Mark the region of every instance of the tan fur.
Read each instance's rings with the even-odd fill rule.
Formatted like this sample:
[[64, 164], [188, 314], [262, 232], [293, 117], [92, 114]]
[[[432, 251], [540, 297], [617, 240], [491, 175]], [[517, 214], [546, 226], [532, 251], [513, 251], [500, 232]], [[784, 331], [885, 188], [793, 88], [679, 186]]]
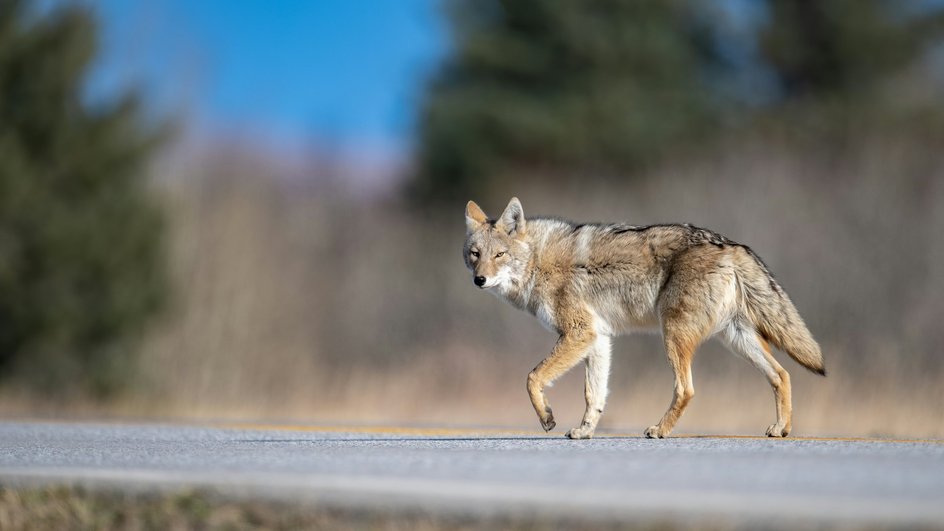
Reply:
[[777, 421], [767, 429], [768, 436], [786, 436], [791, 430], [791, 388], [789, 375], [772, 356], [769, 342], [783, 349], [794, 359], [814, 372], [825, 374], [821, 352], [790, 300], [753, 251], [714, 232], [687, 225], [660, 225], [644, 227], [621, 224], [578, 224], [550, 218], [526, 219], [519, 200], [513, 197], [500, 217], [491, 221], [472, 200], [466, 206], [467, 237], [463, 254], [477, 284], [540, 319], [543, 324], [560, 335], [552, 353], [528, 374], [527, 391], [544, 430], [556, 426], [543, 389], [583, 360], [586, 365], [586, 410], [581, 424], [565, 434], [572, 438], [591, 438], [604, 409], [610, 360], [610, 337], [646, 329], [661, 330], [676, 384], [670, 406], [659, 423], [645, 430], [646, 437], [663, 438], [670, 433], [695, 393], [690, 369], [694, 353], [702, 342], [720, 332], [731, 349], [763, 372], [774, 390]]
[[792, 428], [792, 393], [789, 373], [773, 358], [769, 344], [762, 336], [758, 335], [758, 341], [761, 345], [765, 353], [765, 357], [770, 365], [775, 369], [778, 378], [769, 378], [769, 382], [772, 386], [775, 398], [777, 417], [777, 423], [768, 427], [767, 436], [787, 436]]

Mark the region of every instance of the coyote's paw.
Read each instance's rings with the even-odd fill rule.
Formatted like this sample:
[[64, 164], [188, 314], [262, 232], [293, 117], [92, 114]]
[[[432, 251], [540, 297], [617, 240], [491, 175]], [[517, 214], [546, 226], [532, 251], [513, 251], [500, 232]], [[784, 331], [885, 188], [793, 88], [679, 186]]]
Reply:
[[784, 437], [789, 436], [790, 428], [783, 425], [777, 424], [773, 424], [767, 428], [766, 433], [767, 437]]
[[658, 438], [664, 438], [668, 435], [668, 431], [662, 431], [658, 425], [654, 425], [645, 430], [644, 434], [646, 438], [651, 438], [649, 439]]
[[553, 415], [552, 411], [548, 407], [545, 411], [547, 417], [539, 419], [541, 423], [543, 429], [547, 432], [553, 429], [556, 425]]
[[589, 439], [593, 437], [594, 430], [588, 426], [582, 425], [566, 432], [565, 437], [572, 439]]

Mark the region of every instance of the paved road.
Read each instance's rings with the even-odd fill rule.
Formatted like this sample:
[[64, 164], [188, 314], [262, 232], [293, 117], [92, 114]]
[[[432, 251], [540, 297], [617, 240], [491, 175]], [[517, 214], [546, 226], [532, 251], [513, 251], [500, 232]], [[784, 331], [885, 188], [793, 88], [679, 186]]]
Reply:
[[551, 516], [569, 514], [635, 519], [716, 517], [725, 520], [760, 520], [774, 525], [809, 519], [846, 522], [944, 525], [944, 443], [886, 442], [881, 441], [737, 438], [680, 438], [652, 440], [626, 436], [607, 436], [588, 441], [571, 441], [558, 436], [457, 431], [360, 429], [346, 432], [321, 428], [248, 426], [199, 427], [155, 425], [0, 422], [0, 483], [92, 483], [142, 489], [202, 486], [240, 495], [313, 500], [337, 504], [487, 512], [528, 511]]

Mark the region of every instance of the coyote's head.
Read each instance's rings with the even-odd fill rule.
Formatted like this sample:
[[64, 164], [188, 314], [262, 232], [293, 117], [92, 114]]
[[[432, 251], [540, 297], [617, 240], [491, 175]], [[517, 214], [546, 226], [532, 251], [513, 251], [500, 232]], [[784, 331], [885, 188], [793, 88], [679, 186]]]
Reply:
[[464, 248], [464, 256], [467, 267], [472, 271], [474, 285], [484, 289], [496, 287], [507, 289], [519, 283], [529, 262], [530, 249], [525, 240], [526, 222], [521, 204], [517, 198], [512, 198], [502, 214], [497, 220], [490, 220], [475, 202], [469, 201], [465, 211], [467, 230], [467, 236]]

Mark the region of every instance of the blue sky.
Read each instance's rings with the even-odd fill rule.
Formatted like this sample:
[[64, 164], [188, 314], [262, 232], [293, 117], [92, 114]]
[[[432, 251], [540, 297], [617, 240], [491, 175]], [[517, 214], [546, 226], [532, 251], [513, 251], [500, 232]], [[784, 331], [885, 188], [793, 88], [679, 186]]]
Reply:
[[289, 141], [324, 142], [339, 147], [367, 146], [387, 151], [408, 147], [424, 78], [434, 69], [446, 46], [446, 34], [436, 0], [378, 0], [371, 2], [336, 0], [243, 0], [232, 2], [217, 0], [85, 0], [98, 14], [102, 25], [100, 56], [88, 84], [91, 98], [106, 98], [132, 84], [144, 90], [153, 109], [160, 113], [173, 112], [204, 131], [264, 135]]

